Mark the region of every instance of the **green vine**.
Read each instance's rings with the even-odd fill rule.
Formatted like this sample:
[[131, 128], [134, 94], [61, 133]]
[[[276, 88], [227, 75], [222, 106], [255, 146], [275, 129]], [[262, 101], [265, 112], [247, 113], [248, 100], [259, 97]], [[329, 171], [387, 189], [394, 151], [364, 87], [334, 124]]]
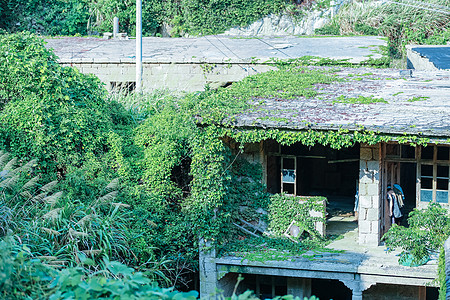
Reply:
[[[318, 238], [320, 233], [315, 229], [314, 222], [325, 222], [325, 207], [322, 202], [327, 199], [319, 196], [315, 197], [297, 197], [284, 194], [276, 194], [271, 197], [269, 208], [269, 229], [275, 234], [280, 236], [283, 235], [292, 222], [302, 230], [308, 233], [311, 237]], [[310, 212], [318, 212], [322, 216], [311, 216]]]

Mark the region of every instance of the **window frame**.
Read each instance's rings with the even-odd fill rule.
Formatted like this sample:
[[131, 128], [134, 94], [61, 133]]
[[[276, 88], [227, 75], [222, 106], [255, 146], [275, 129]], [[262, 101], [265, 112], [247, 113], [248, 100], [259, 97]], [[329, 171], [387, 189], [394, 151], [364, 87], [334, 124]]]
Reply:
[[[450, 148], [448, 145], [429, 145], [426, 147], [433, 147], [433, 159], [422, 159], [422, 155], [423, 145], [418, 149], [417, 158], [417, 189], [416, 187], [417, 194], [418, 204], [430, 203], [431, 202], [446, 205], [450, 205], [450, 149], [448, 150], [449, 154], [448, 155], [447, 160], [438, 160], [438, 149], [442, 147]], [[432, 167], [432, 175], [426, 175], [422, 176], [422, 167], [426, 165]], [[447, 167], [448, 169], [446, 177], [438, 176], [438, 167], [442, 166]], [[439, 201], [437, 196], [439, 191], [447, 192], [447, 202]], [[422, 181], [426, 178], [432, 180], [432, 184], [431, 188], [422, 188]], [[447, 179], [447, 189], [438, 189], [438, 181], [443, 179]], [[431, 192], [431, 197], [430, 201], [425, 201], [423, 193], [425, 191]]]

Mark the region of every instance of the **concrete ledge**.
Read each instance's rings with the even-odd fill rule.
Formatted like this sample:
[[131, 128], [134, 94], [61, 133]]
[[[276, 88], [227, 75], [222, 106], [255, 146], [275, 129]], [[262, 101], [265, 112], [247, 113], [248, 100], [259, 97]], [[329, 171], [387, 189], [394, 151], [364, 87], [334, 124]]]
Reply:
[[450, 46], [442, 45], [406, 45], [407, 55], [407, 65], [408, 69], [425, 70], [435, 71], [440, 70], [450, 70]]

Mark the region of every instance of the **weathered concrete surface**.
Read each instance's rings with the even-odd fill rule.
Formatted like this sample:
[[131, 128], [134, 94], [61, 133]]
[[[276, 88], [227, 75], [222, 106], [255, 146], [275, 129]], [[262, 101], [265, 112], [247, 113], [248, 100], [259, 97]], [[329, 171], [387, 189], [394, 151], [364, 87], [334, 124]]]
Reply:
[[[412, 77], [405, 77], [400, 75], [398, 70], [383, 69], [364, 69], [342, 68], [337, 72], [333, 72], [344, 81], [327, 84], [318, 84], [314, 87], [320, 94], [314, 98], [308, 99], [304, 97], [292, 99], [280, 99], [279, 97], [255, 101], [253, 107], [245, 112], [235, 116], [235, 126], [249, 128], [281, 128], [297, 130], [307, 129], [330, 130], [344, 129], [355, 130], [365, 129], [383, 133], [400, 135], [409, 134], [440, 139], [445, 143], [450, 135], [450, 72], [433, 72], [421, 71], [413, 72]], [[363, 104], [341, 103], [338, 97], [342, 95], [348, 98], [356, 98], [360, 96], [384, 99], [387, 103], [375, 103]]]
[[[374, 52], [381, 45], [385, 45], [385, 41], [378, 37], [335, 37], [313, 38], [301, 38], [293, 36], [278, 38], [263, 38], [247, 39], [217, 36], [208, 36], [197, 38], [157, 38], [151, 37], [143, 38], [143, 62], [162, 63], [246, 63], [251, 60], [258, 59], [263, 61], [273, 58], [295, 58], [309, 55], [337, 59], [350, 59], [353, 63], [368, 59], [369, 54], [374, 58], [378, 58], [382, 55]], [[102, 63], [130, 63], [135, 61], [135, 40], [107, 40], [96, 38], [65, 37], [61, 38], [47, 39], [47, 48], [53, 48], [61, 63], [73, 63], [80, 62], [91, 63], [95, 62]]]
[[311, 278], [339, 280], [352, 290], [353, 299], [362, 299], [366, 290], [377, 284], [390, 284], [417, 287], [437, 284], [433, 281], [437, 275], [437, 260], [431, 260], [425, 265], [413, 268], [398, 265], [398, 255], [400, 251], [396, 251], [389, 253], [385, 252], [385, 247], [379, 246], [361, 245], [357, 243], [358, 236], [357, 229], [345, 234], [343, 239], [331, 243], [327, 248], [346, 251], [342, 253], [324, 252], [314, 252], [306, 253], [307, 258], [295, 256], [283, 261], [249, 261], [238, 256], [228, 256], [217, 258], [215, 262], [218, 273], [223, 275], [227, 272], [291, 277], [296, 278]]
[[[329, 57], [335, 59], [348, 59], [352, 62], [357, 63], [369, 59], [370, 54], [374, 59], [382, 56], [378, 53], [373, 52], [381, 45], [385, 45], [384, 41], [376, 37], [311, 38], [285, 37], [281, 38], [241, 39], [226, 37], [209, 36], [200, 38], [143, 38], [143, 91], [150, 91], [161, 89], [166, 89], [183, 92], [190, 92], [204, 90], [206, 85], [214, 88], [238, 81], [250, 75], [267, 71], [274, 68], [266, 63], [270, 58], [282, 59], [295, 58], [305, 56]], [[48, 39], [47, 47], [53, 48], [61, 64], [78, 68], [80, 72], [94, 74], [111, 90], [113, 86], [124, 85], [135, 82], [135, 40], [107, 40], [95, 38], [74, 38]]]
[[450, 45], [423, 45], [419, 46], [413, 45], [409, 45], [406, 47], [407, 51], [408, 68], [412, 69], [421, 70], [450, 70]]
[[370, 145], [361, 144], [360, 149], [360, 158], [359, 189], [359, 207], [357, 208], [359, 213], [358, 221], [359, 235], [359, 243], [378, 246], [380, 239], [380, 224], [381, 206], [379, 194], [380, 194], [380, 161], [379, 152], [380, 144]]

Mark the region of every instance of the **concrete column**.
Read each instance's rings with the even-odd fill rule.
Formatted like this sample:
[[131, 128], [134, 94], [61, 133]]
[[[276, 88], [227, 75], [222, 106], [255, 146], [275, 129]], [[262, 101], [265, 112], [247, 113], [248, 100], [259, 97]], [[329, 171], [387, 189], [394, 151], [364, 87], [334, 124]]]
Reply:
[[352, 290], [352, 300], [361, 300], [363, 299], [362, 295], [362, 291], [358, 290]]
[[377, 246], [379, 244], [380, 228], [380, 211], [381, 207], [380, 196], [380, 145], [368, 145], [362, 144], [360, 147], [360, 164], [359, 187], [359, 212], [358, 217], [359, 243]]
[[116, 38], [118, 37], [119, 29], [119, 19], [118, 17], [114, 17], [113, 22], [113, 37]]
[[216, 257], [215, 249], [210, 242], [205, 242], [202, 240], [200, 240], [199, 245], [199, 261], [200, 283], [200, 298], [207, 298], [216, 294], [217, 284], [217, 273], [215, 261], [215, 255]]
[[299, 297], [301, 300], [305, 297], [311, 297], [311, 279], [309, 278], [294, 278], [290, 277], [288, 278], [287, 279], [287, 293], [288, 295], [292, 295], [295, 297]]

